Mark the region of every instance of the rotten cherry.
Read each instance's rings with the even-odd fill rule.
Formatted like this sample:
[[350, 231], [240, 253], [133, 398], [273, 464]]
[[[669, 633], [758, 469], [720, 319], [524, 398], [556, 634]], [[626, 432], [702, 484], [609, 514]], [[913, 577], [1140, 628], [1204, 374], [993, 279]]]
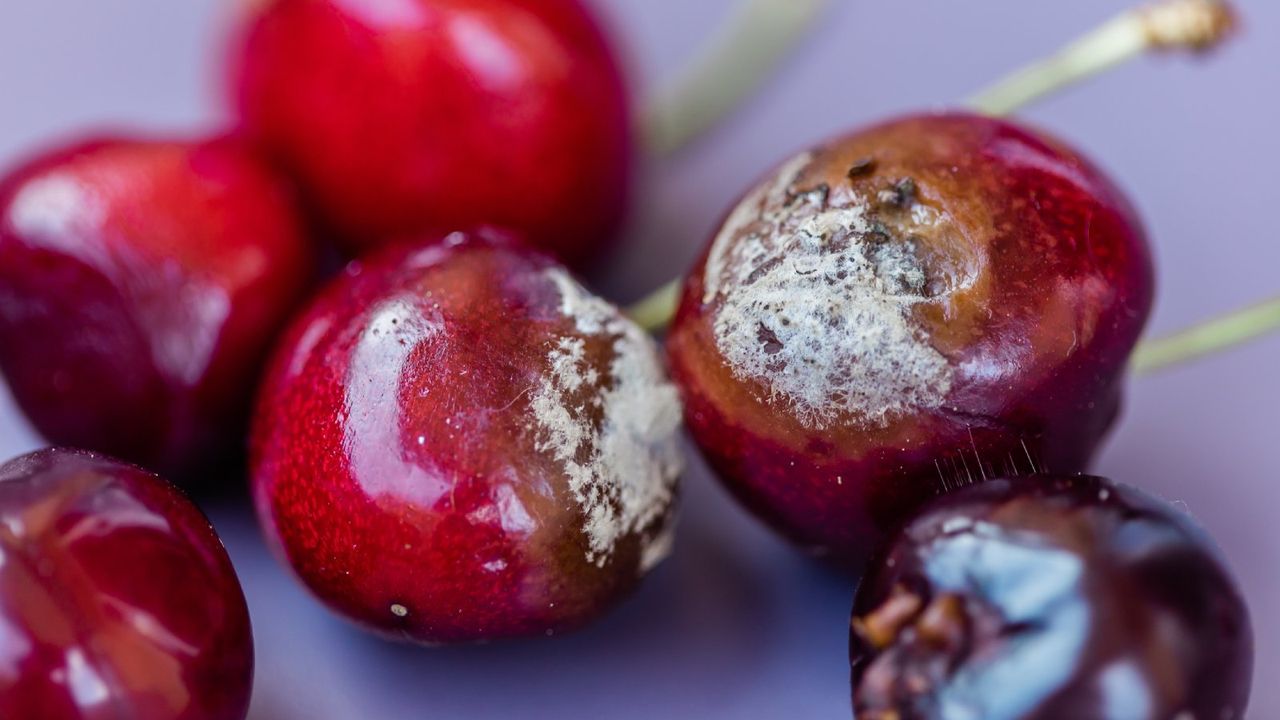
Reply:
[[483, 230], [386, 250], [369, 261], [352, 263], [294, 324], [274, 358], [259, 400], [251, 452], [253, 493], [266, 534], [305, 585], [338, 613], [387, 636], [426, 642], [462, 642], [559, 632], [585, 624], [625, 595], [670, 549], [673, 507], [680, 465], [680, 404], [651, 339], [612, 306], [591, 295], [557, 264], [500, 233]]
[[837, 139], [788, 161], [734, 208], [687, 279], [667, 344], [674, 377], [682, 391], [690, 432], [727, 486], [761, 517], [808, 549], [856, 565], [918, 506], [956, 482], [1012, 472], [1084, 470], [1117, 414], [1126, 362], [1148, 316], [1154, 283], [1146, 238], [1128, 201], [1094, 165], [1056, 140], [997, 118], [952, 113], [901, 118]]
[[1179, 718], [1242, 719], [1250, 690], [1252, 643], [1248, 613], [1242, 597], [1212, 542], [1182, 511], [1137, 489], [1095, 477], [1034, 476], [980, 483], [945, 495], [909, 523], [863, 580], [855, 603], [851, 649], [854, 709], [858, 720], [1051, 720], [1173, 720]]

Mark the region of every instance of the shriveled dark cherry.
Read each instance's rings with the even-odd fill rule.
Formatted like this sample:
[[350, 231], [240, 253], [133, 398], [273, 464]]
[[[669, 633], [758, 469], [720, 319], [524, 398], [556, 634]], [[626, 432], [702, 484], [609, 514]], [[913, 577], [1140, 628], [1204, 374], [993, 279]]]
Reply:
[[310, 276], [312, 253], [296, 219], [292, 200], [278, 179], [242, 143], [229, 139], [193, 143], [103, 138], [70, 146], [40, 157], [0, 181], [0, 367], [22, 409], [44, 436], [56, 443], [102, 451], [162, 471], [184, 482], [238, 455], [257, 374], [275, 334], [302, 295]]
[[1183, 512], [1139, 490], [1096, 477], [1036, 476], [981, 483], [943, 496], [909, 524], [865, 577], [855, 601], [851, 649], [855, 716], [861, 720], [948, 720], [972, 717], [987, 720], [1173, 720], [1183, 718], [1243, 719], [1249, 693], [1253, 652], [1249, 616], [1242, 597], [1211, 540]]
[[316, 212], [332, 224], [351, 253], [360, 254], [404, 237], [489, 224], [517, 229], [535, 245], [578, 267], [608, 247], [627, 207], [633, 150], [629, 97], [612, 50], [591, 14], [576, 0], [267, 0], [249, 5], [232, 58], [231, 83], [244, 128], [300, 180]]
[[585, 624], [626, 595], [669, 548], [675, 485], [681, 462], [677, 437], [681, 417], [676, 390], [666, 381], [657, 349], [646, 335], [611, 306], [590, 295], [554, 262], [494, 232], [450, 235], [445, 241], [393, 249], [347, 269], [294, 325], [277, 353], [260, 398], [253, 436], [252, 477], [257, 507], [268, 537], [311, 591], [342, 615], [388, 636], [427, 642], [462, 642], [559, 632]]
[[132, 720], [243, 720], [247, 713], [253, 674], [253, 647], [246, 602], [226, 552], [206, 518], [168, 482], [135, 467], [86, 452], [55, 449], [34, 453], [0, 466], [0, 686], [0, 716], [7, 719], [74, 720], [125, 718]]
[[1124, 367], [1148, 315], [1154, 285], [1147, 244], [1134, 212], [1119, 191], [1087, 160], [1054, 140], [999, 119], [962, 114], [906, 117], [834, 140], [785, 164], [732, 212], [688, 279], [667, 343], [674, 376], [682, 390], [690, 432], [727, 486], [755, 512], [806, 548], [855, 565], [926, 500], [954, 485], [1003, 473], [1083, 470], [1118, 413]]

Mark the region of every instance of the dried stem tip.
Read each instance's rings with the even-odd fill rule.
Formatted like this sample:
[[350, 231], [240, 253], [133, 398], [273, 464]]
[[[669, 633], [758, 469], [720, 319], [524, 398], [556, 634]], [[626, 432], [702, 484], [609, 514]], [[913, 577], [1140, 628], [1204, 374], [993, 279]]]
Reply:
[[1165, 0], [1142, 9], [1140, 16], [1152, 47], [1159, 49], [1190, 49], [1196, 51], [1209, 50], [1227, 38], [1238, 26], [1237, 15], [1230, 5], [1222, 0]]
[[975, 109], [993, 115], [1006, 115], [1048, 94], [1094, 76], [1148, 51], [1182, 50], [1203, 53], [1228, 38], [1236, 24], [1236, 15], [1228, 0], [1159, 0], [1146, 6], [1125, 11], [1067, 46], [1054, 55], [1028, 66], [975, 96], [969, 101]]

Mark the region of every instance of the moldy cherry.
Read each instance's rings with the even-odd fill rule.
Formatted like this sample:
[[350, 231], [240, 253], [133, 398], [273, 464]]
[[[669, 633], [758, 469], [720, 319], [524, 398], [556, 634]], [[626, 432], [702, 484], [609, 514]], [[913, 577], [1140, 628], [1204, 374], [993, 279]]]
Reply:
[[81, 451], [52, 449], [21, 457], [0, 467], [0, 643], [5, 661], [0, 663], [0, 718], [54, 720], [90, 720], [104, 717], [143, 720], [243, 720], [248, 710], [253, 670], [252, 636], [245, 599], [227, 554], [208, 520], [172, 485], [133, 466]]
[[369, 261], [351, 264], [295, 323], [276, 355], [261, 394], [253, 435], [251, 482], [265, 533], [312, 593], [343, 615], [386, 636], [429, 642], [464, 642], [557, 632], [581, 626], [621, 599], [670, 548], [676, 483], [680, 468], [680, 404], [651, 339], [612, 306], [592, 296], [554, 262], [493, 231], [450, 235], [445, 241], [391, 248]]
[[1248, 613], [1240, 593], [1209, 538], [1181, 512], [1142, 491], [1095, 477], [1034, 476], [981, 483], [945, 495], [910, 522], [863, 581], [855, 603], [851, 649], [855, 716], [861, 720], [913, 720], [979, 718], [987, 720], [1046, 720], [1064, 718], [1111, 720], [1235, 719], [1244, 717], [1251, 677], [1252, 643]]
[[954, 113], [901, 118], [837, 139], [788, 161], [732, 211], [690, 275], [667, 342], [673, 375], [682, 391], [690, 432], [726, 485], [756, 513], [806, 548], [855, 566], [917, 507], [958, 481], [1045, 469], [1076, 472], [1087, 465], [1118, 412], [1125, 365], [1149, 313], [1154, 284], [1146, 239], [1127, 200], [1091, 163], [1058, 142], [1000, 119]]

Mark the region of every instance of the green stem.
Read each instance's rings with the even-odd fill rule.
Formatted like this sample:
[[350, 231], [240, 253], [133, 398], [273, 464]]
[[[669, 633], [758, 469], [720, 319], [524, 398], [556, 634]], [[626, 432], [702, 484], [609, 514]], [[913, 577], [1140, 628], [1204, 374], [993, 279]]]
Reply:
[[1124, 12], [1068, 45], [1054, 55], [1025, 67], [971, 98], [968, 104], [978, 111], [995, 116], [1007, 115], [1043, 97], [1095, 76], [1152, 50], [1185, 50], [1202, 52], [1212, 48], [1228, 37], [1235, 26], [1235, 13], [1224, 0], [1163, 0], [1152, 4]]
[[1280, 297], [1267, 302], [1226, 315], [1165, 337], [1146, 341], [1140, 344], [1132, 359], [1132, 370], [1137, 375], [1144, 375], [1241, 345], [1264, 335], [1280, 330]]
[[703, 52], [677, 80], [659, 93], [652, 103], [645, 123], [649, 148], [657, 157], [672, 154], [714, 126], [745, 100], [770, 76], [771, 72], [812, 26], [826, 5], [827, 0], [742, 0], [731, 19], [724, 24]]
[[680, 293], [683, 284], [682, 280], [678, 279], [669, 282], [642, 300], [628, 308], [627, 313], [635, 322], [648, 332], [654, 333], [663, 330], [671, 321], [677, 307]]

